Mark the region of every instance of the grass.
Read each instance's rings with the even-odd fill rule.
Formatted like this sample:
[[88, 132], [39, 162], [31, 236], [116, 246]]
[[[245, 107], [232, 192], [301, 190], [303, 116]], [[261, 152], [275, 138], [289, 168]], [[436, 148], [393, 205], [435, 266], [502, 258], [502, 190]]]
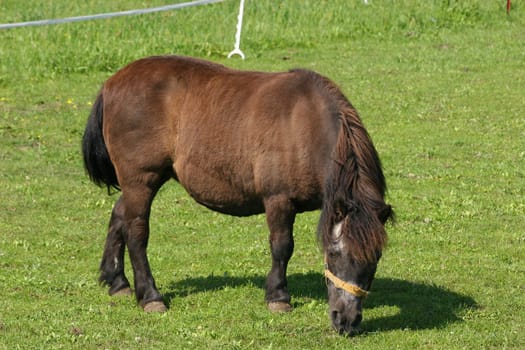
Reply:
[[[525, 127], [523, 93], [525, 89], [525, 17], [523, 4], [515, 0], [510, 16], [505, 15], [504, 1], [372, 1], [368, 7], [360, 1], [247, 1], [241, 47], [248, 59], [225, 59], [233, 45], [238, 1], [227, 0], [223, 3], [158, 14], [0, 32], [0, 285], [4, 288], [0, 302], [0, 349], [59, 348], [336, 348], [520, 349], [524, 347], [525, 303]], [[317, 70], [338, 82], [359, 111], [380, 152], [389, 185], [388, 199], [397, 210], [397, 223], [389, 228], [389, 245], [380, 264], [373, 293], [365, 305], [363, 327], [368, 333], [351, 339], [341, 338], [330, 329], [322, 270], [322, 257], [314, 237], [319, 212], [301, 214], [296, 223], [296, 250], [288, 272], [295, 311], [282, 315], [271, 314], [265, 309], [263, 285], [270, 261], [264, 217], [234, 218], [213, 213], [197, 205], [174, 183], [164, 186], [154, 204], [149, 252], [153, 272], [171, 310], [163, 315], [145, 315], [130, 298], [111, 299], [96, 282], [109, 214], [115, 199], [90, 183], [82, 170], [79, 144], [91, 103], [101, 83], [122, 65], [144, 55], [174, 53], [203, 57], [241, 69], [278, 70], [301, 67]], [[163, 1], [68, 2], [59, 0], [45, 5], [33, 0], [23, 3], [7, 0], [0, 3], [0, 23], [80, 15], [162, 5]]]

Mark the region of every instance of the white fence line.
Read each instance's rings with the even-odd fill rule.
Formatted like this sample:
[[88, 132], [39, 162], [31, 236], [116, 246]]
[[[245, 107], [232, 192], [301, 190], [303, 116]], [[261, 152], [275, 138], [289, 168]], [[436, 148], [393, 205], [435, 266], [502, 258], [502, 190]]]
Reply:
[[103, 19], [115, 17], [144, 14], [156, 12], [166, 11], [188, 7], [221, 2], [225, 0], [198, 0], [189, 2], [169, 5], [151, 8], [108, 13], [73, 17], [58, 19], [51, 19], [14, 23], [0, 24], [0, 29], [8, 29], [20, 27], [48, 25], [83, 21], [97, 19]]

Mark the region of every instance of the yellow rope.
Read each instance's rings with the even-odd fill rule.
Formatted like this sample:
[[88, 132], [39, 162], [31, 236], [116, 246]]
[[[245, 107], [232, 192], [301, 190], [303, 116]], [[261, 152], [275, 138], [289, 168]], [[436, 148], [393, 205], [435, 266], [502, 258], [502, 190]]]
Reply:
[[364, 290], [357, 286], [353, 284], [348, 283], [342, 280], [336, 276], [330, 271], [326, 268], [324, 273], [326, 278], [332, 282], [336, 288], [341, 289], [357, 297], [366, 297], [369, 293], [368, 291]]

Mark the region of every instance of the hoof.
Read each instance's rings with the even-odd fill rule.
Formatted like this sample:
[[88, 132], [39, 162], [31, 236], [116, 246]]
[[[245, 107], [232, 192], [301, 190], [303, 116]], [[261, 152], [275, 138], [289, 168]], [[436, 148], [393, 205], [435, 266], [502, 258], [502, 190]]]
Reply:
[[122, 289], [121, 289], [117, 291], [116, 292], [111, 294], [111, 296], [131, 296], [133, 293], [131, 289], [132, 288], [127, 287]]
[[144, 304], [143, 310], [148, 313], [153, 312], [157, 312], [162, 313], [167, 311], [167, 309], [164, 303], [160, 301], [152, 301], [154, 302], [150, 302], [145, 305]]
[[268, 309], [273, 312], [288, 312], [292, 311], [293, 307], [288, 303], [284, 302], [269, 302], [267, 305]]

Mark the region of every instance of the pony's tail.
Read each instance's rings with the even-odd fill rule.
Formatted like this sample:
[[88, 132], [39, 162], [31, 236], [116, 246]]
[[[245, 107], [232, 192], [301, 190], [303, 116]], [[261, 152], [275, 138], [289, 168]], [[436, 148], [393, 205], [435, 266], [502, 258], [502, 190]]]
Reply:
[[105, 185], [110, 193], [112, 188], [120, 191], [120, 189], [115, 169], [112, 163], [107, 150], [103, 136], [102, 128], [103, 122], [103, 94], [100, 92], [94, 104], [86, 126], [82, 141], [82, 147], [84, 166], [91, 180], [96, 184], [101, 187]]

